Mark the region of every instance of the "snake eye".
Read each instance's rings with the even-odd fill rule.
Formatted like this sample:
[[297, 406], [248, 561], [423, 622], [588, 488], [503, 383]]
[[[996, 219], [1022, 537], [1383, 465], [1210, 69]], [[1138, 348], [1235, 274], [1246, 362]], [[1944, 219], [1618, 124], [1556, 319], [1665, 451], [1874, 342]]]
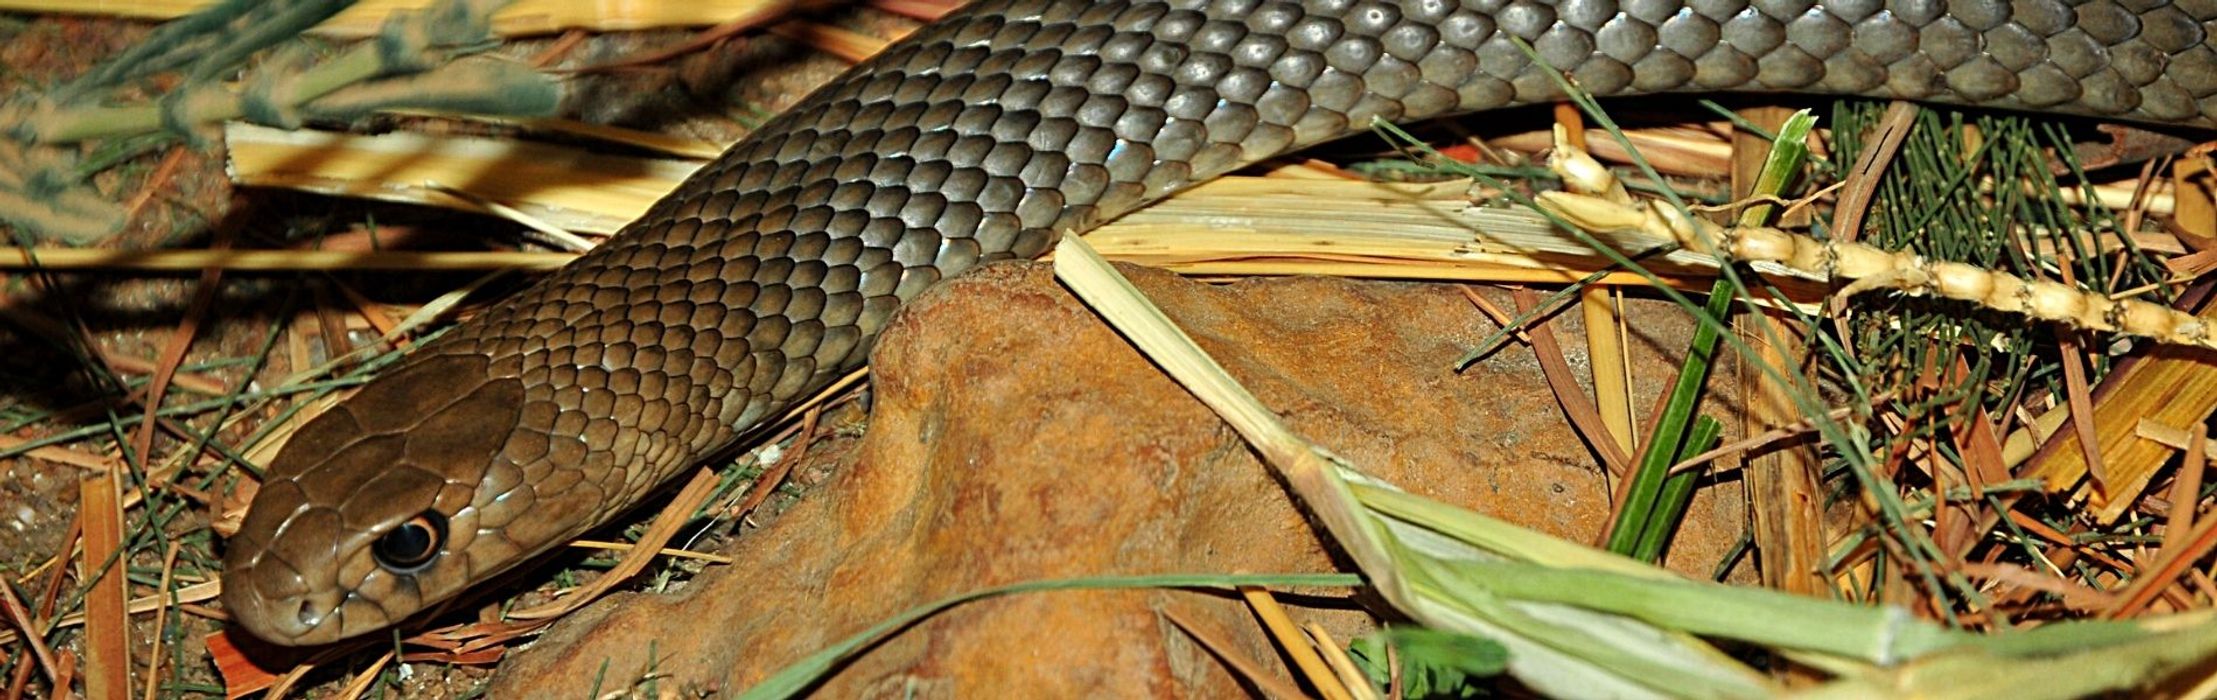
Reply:
[[380, 536], [372, 546], [372, 554], [379, 565], [396, 573], [413, 573], [421, 570], [434, 559], [446, 537], [446, 519], [436, 511], [425, 511]]

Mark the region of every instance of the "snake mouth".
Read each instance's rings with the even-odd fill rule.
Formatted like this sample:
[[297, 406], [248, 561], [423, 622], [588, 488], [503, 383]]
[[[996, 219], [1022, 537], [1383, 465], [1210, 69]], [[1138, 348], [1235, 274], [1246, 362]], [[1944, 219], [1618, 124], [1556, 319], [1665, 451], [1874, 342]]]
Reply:
[[[338, 641], [350, 636], [345, 624], [348, 593], [335, 588], [306, 586], [306, 578], [277, 559], [256, 557], [254, 561], [231, 567], [222, 595], [223, 604], [232, 621], [259, 639], [283, 646], [310, 646]], [[287, 590], [269, 590], [273, 583]]]

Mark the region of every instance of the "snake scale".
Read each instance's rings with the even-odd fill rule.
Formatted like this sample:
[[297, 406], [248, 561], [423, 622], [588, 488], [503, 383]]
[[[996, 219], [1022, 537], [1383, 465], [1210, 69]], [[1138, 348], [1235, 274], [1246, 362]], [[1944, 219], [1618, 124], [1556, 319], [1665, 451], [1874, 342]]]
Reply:
[[1365, 130], [1374, 118], [1404, 121], [1559, 99], [1548, 65], [1597, 95], [1761, 90], [1898, 98], [2207, 128], [2217, 116], [2216, 0], [982, 0], [919, 30], [838, 78], [729, 149], [605, 244], [417, 351], [399, 367], [304, 426], [273, 461], [239, 533], [228, 542], [223, 603], [234, 621], [266, 641], [294, 645], [331, 642], [390, 626], [606, 521], [688, 467], [866, 360], [875, 338], [902, 304], [935, 283], [986, 262], [1037, 257], [1057, 240], [1249, 163]]

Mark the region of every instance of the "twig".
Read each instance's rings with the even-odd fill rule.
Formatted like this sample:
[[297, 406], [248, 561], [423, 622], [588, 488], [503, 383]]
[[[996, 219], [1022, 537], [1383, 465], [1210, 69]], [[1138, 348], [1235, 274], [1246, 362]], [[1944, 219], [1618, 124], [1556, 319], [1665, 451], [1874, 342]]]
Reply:
[[37, 664], [45, 673], [57, 696], [67, 694], [67, 689], [60, 685], [60, 672], [53, 652], [46, 644], [42, 633], [34, 623], [28, 610], [16, 596], [11, 585], [0, 581], [0, 608], [4, 608], [7, 618], [19, 631], [19, 639], [24, 640]]
[[[153, 626], [153, 638], [147, 661], [143, 700], [153, 700], [157, 688], [163, 685], [160, 681], [159, 671], [161, 667], [163, 644], [167, 636], [165, 629], [168, 619], [169, 606], [165, 605], [157, 609]], [[159, 583], [154, 595], [165, 596], [170, 594], [176, 561], [182, 542], [173, 539], [165, 552]]]
[[[1722, 457], [1746, 451], [1778, 441], [1804, 435], [1816, 430], [1817, 421], [1805, 418], [1789, 425], [1777, 427], [1763, 433], [1728, 443], [1701, 453], [1672, 465], [1669, 471], [1674, 474], [1691, 469]], [[1859, 407], [1844, 406], [1827, 412], [1826, 419], [1835, 421], [1842, 420], [1857, 414]], [[1891, 393], [1872, 398], [1874, 404], [1891, 400]]]

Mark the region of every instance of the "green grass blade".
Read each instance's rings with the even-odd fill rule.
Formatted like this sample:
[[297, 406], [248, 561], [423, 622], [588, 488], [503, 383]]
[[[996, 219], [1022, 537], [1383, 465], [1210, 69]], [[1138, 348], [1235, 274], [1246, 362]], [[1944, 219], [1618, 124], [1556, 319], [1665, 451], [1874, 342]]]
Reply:
[[[1809, 155], [1808, 139], [1817, 121], [1808, 109], [1802, 109], [1790, 115], [1772, 141], [1772, 147], [1768, 154], [1751, 191], [1755, 195], [1779, 196], [1789, 192], [1802, 172]], [[1766, 202], [1750, 206], [1741, 211], [1740, 225], [1755, 226], [1766, 223], [1775, 205]]]
[[741, 700], [765, 700], [798, 697], [821, 680], [840, 663], [892, 633], [941, 612], [972, 601], [1018, 593], [1063, 590], [1106, 590], [1144, 588], [1204, 588], [1231, 589], [1243, 586], [1300, 586], [1351, 587], [1363, 585], [1362, 577], [1352, 574], [1165, 574], [1142, 576], [1115, 576], [1037, 581], [990, 588], [951, 596], [912, 608], [794, 663], [738, 696]]
[[[1694, 338], [1683, 362], [1664, 411], [1657, 421], [1616, 522], [1607, 540], [1607, 550], [1621, 554], [1632, 554], [1657, 509], [1665, 479], [1697, 407], [1698, 400], [1713, 362], [1720, 334], [1719, 326], [1704, 323], [1697, 325]], [[1730, 283], [1720, 279], [1713, 287], [1704, 310], [1711, 318], [1724, 318], [1735, 298]]]
[[[1687, 510], [1701, 476], [1701, 470], [1688, 470], [1683, 472], [1669, 475], [1664, 482], [1656, 504], [1631, 555], [1641, 561], [1660, 561], [1663, 551]], [[1691, 433], [1673, 458], [1673, 464], [1682, 462], [1713, 448], [1718, 441], [1723, 428], [1722, 423], [1708, 416], [1697, 416]]]

